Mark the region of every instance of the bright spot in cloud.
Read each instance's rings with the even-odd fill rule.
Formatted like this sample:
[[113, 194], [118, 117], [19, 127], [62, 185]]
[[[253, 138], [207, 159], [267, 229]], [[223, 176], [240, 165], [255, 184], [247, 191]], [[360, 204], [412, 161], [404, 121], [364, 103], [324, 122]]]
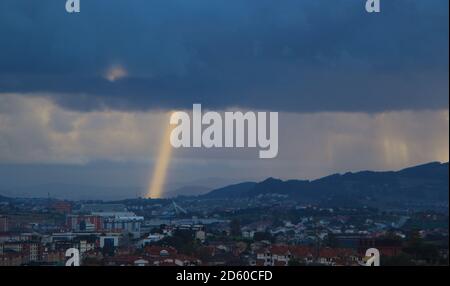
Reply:
[[113, 65], [115, 66], [111, 66], [106, 72], [104, 76], [108, 81], [113, 82], [117, 80], [121, 79], [127, 76], [128, 74], [128, 73], [125, 68], [119, 65]]

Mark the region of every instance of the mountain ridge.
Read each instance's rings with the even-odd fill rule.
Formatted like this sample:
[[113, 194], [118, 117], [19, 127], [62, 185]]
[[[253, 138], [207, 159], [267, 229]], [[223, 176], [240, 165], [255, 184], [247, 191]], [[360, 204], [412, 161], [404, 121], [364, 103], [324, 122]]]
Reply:
[[263, 195], [272, 194], [278, 194], [285, 195], [294, 200], [313, 203], [326, 202], [340, 204], [347, 202], [368, 204], [373, 203], [379, 205], [385, 203], [431, 203], [448, 202], [448, 163], [432, 162], [402, 169], [398, 171], [367, 171], [349, 172], [342, 174], [334, 174], [314, 180], [281, 180], [272, 177], [260, 182], [247, 182], [219, 188], [199, 197], [206, 199], [215, 199], [252, 198]]
[[[401, 204], [440, 204], [448, 209], [449, 188], [448, 163], [432, 162], [405, 168], [397, 171], [363, 171], [332, 174], [315, 180], [303, 180], [295, 179], [283, 180], [271, 177], [259, 182], [248, 181], [214, 189], [204, 194], [178, 196], [178, 198], [187, 198], [224, 200], [237, 199], [249, 199], [277, 194], [282, 195], [292, 201], [304, 203], [319, 203], [323, 205], [343, 205], [347, 204], [351, 206], [362, 205], [367, 206], [382, 206], [386, 204], [394, 205]], [[4, 194], [0, 194], [0, 201], [8, 201], [15, 198]], [[75, 192], [79, 186], [72, 186]]]

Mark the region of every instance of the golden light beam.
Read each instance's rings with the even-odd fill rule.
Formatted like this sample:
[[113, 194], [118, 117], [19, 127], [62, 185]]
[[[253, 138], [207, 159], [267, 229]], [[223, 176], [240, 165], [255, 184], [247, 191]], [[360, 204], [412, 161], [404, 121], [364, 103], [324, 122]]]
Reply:
[[157, 160], [154, 169], [152, 178], [147, 194], [146, 198], [161, 198], [163, 194], [164, 190], [164, 184], [166, 179], [167, 171], [171, 159], [172, 151], [172, 147], [170, 143], [170, 136], [172, 129], [172, 127], [169, 123], [166, 128], [160, 144], [160, 147]]

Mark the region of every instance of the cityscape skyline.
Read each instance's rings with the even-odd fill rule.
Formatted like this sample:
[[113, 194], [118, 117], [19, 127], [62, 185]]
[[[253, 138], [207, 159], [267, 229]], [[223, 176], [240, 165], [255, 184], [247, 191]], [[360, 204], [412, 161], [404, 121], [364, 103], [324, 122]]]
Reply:
[[[263, 266], [449, 266], [449, 152], [450, 138], [449, 79], [449, 0], [440, 0], [120, 0], [0, 0], [0, 269], [4, 266], [214, 266], [221, 267], [154, 271], [165, 279], [211, 282], [225, 276], [225, 280], [248, 280], [257, 272], [260, 280], [277, 280], [285, 271]], [[130, 276], [117, 271], [127, 284]], [[153, 278], [152, 269], [144, 274]], [[250, 266], [251, 272], [240, 271]]]

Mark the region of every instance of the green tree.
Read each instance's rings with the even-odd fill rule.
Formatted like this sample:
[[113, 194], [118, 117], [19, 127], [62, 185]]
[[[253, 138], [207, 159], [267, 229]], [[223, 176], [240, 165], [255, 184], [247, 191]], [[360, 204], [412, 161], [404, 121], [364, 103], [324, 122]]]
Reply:
[[194, 239], [194, 235], [193, 231], [189, 230], [176, 230], [171, 237], [167, 237], [162, 240], [157, 244], [162, 245], [166, 245], [171, 246], [178, 250], [181, 253], [189, 255], [193, 254], [198, 246], [196, 240]]
[[411, 256], [410, 256], [406, 254], [401, 254], [399, 255], [390, 257], [388, 256], [382, 257], [380, 264], [383, 266], [413, 266], [415, 265], [413, 261], [412, 260]]
[[327, 235], [325, 242], [325, 245], [332, 248], [337, 248], [338, 246], [338, 241], [336, 237], [337, 236], [330, 232]]
[[230, 223], [230, 232], [231, 236], [241, 236], [241, 228], [240, 221], [237, 219], [233, 219]]
[[297, 259], [290, 259], [288, 263], [288, 266], [304, 266], [307, 265], [303, 262]]
[[254, 240], [257, 241], [264, 241], [262, 240], [272, 241], [273, 238], [271, 234], [267, 232], [255, 232], [254, 236], [253, 237]]

